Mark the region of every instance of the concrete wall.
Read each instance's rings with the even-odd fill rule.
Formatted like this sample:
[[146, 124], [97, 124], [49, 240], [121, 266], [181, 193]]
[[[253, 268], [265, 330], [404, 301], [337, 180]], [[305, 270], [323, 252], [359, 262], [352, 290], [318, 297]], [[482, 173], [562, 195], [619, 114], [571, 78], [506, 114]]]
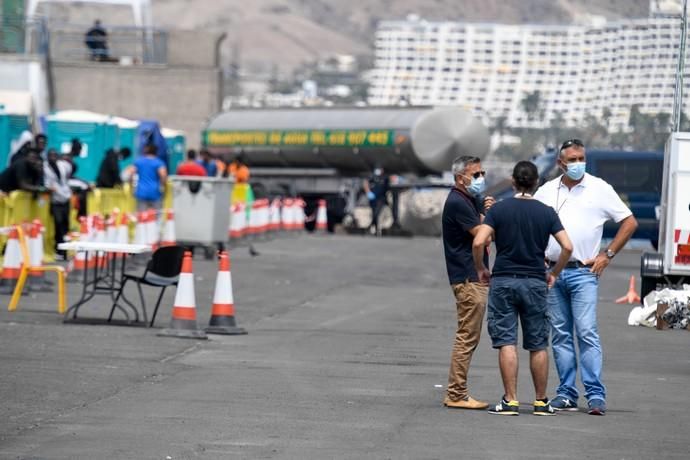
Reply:
[[45, 75], [43, 62], [41, 58], [37, 56], [22, 56], [6, 54], [0, 54], [0, 90], [22, 91], [26, 91], [30, 92], [32, 96], [33, 108], [35, 114], [44, 114], [48, 109], [49, 98], [47, 81]]
[[88, 110], [135, 119], [156, 119], [165, 127], [184, 131], [187, 137], [187, 145], [197, 147], [200, 141], [200, 132], [206, 119], [218, 111], [218, 70], [211, 68], [172, 67], [158, 66], [123, 66], [107, 63], [54, 63], [53, 68], [56, 110], [75, 109]]

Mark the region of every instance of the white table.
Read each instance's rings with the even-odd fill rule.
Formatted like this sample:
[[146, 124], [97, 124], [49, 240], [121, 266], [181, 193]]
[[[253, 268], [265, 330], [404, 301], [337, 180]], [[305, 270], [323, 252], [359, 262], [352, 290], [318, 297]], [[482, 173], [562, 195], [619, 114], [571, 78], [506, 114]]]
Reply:
[[[119, 291], [125, 271], [127, 256], [141, 254], [150, 253], [152, 249], [151, 245], [78, 241], [58, 244], [58, 250], [81, 252], [87, 252], [87, 266], [84, 271], [81, 298], [65, 312], [64, 322], [99, 323], [104, 321], [93, 319], [83, 319], [78, 321], [77, 314], [80, 307], [91, 299], [98, 293], [109, 294], [113, 302], [110, 314], [106, 322], [111, 323], [114, 309], [117, 308], [125, 314], [127, 324], [132, 324], [126, 310], [115, 301], [115, 295]], [[139, 311], [123, 294], [121, 299], [131, 308], [135, 315], [134, 323], [139, 323]], [[92, 252], [94, 260], [92, 267], [88, 267], [88, 256]], [[120, 276], [117, 276], [117, 263], [118, 257], [121, 261]], [[144, 325], [147, 321], [146, 313], [144, 309]], [[92, 274], [92, 279], [88, 279], [90, 270]]]

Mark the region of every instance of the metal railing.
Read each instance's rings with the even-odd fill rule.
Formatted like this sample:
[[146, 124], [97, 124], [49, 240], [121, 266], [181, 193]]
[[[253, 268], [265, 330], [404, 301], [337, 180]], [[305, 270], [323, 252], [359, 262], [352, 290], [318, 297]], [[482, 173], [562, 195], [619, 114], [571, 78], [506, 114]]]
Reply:
[[167, 64], [167, 32], [158, 29], [120, 26], [106, 28], [107, 36], [102, 39], [98, 38], [91, 42], [92, 46], [88, 47], [86, 33], [92, 27], [75, 24], [57, 24], [51, 22], [49, 26], [51, 55], [53, 61], [78, 61], [117, 62], [128, 65], [149, 64]]
[[23, 55], [30, 54], [46, 54], [48, 43], [48, 32], [45, 22], [40, 18], [25, 19], [17, 16], [6, 16], [0, 15], [0, 53], [15, 54]]

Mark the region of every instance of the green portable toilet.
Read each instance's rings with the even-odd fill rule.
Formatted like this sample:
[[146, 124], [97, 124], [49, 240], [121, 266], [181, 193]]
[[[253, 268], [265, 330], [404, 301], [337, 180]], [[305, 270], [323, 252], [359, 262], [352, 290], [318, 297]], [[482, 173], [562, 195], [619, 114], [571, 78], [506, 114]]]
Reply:
[[20, 138], [23, 131], [31, 131], [31, 129], [28, 116], [10, 114], [4, 113], [0, 105], [0, 170], [4, 169], [8, 162], [8, 158], [12, 148], [13, 142]]
[[71, 149], [72, 139], [78, 139], [82, 144], [82, 150], [80, 156], [74, 159], [77, 166], [76, 177], [89, 182], [95, 182], [101, 163], [105, 155], [105, 151], [110, 148], [117, 147], [119, 130], [117, 124], [111, 122], [111, 116], [85, 111], [66, 110], [54, 113], [46, 117], [46, 134], [48, 138], [48, 148], [54, 148], [63, 153], [68, 153]]
[[174, 174], [179, 163], [185, 160], [186, 142], [186, 138], [184, 132], [162, 127], [161, 133], [165, 139], [168, 147], [169, 168], [170, 174]]
[[113, 116], [110, 121], [118, 126], [118, 143], [113, 147], [120, 149], [126, 147], [130, 149], [132, 153], [128, 159], [120, 161], [120, 170], [123, 170], [132, 163], [136, 155], [138, 139], [137, 133], [139, 125], [139, 121], [132, 120], [125, 118]]

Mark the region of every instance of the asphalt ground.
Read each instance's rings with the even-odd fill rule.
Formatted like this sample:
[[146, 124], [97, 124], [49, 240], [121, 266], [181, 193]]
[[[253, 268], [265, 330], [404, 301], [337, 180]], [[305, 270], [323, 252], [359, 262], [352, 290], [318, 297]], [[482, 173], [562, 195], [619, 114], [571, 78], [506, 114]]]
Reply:
[[[639, 251], [622, 252], [602, 278], [599, 311], [609, 409], [605, 417], [589, 416], [583, 411], [536, 418], [530, 414], [533, 395], [525, 352], [521, 352], [519, 395], [522, 404], [520, 417], [499, 417], [482, 412], [449, 409], [442, 407], [456, 316], [438, 239], [405, 239], [320, 235], [286, 236], [256, 244], [261, 255], [252, 258], [245, 247], [231, 252], [237, 324], [249, 332], [244, 336], [213, 336], [207, 341], [155, 336], [169, 321], [174, 292], [167, 293], [155, 328], [64, 324], [55, 307], [55, 294], [33, 294], [22, 299], [18, 312], [0, 311], [0, 459], [322, 459], [326, 458], [351, 459], [549, 459], [572, 458], [633, 459], [688, 458], [689, 413], [686, 403], [690, 373], [690, 332], [626, 326], [630, 306], [612, 302], [627, 291], [628, 278], [639, 271]], [[496, 356], [485, 330], [469, 373], [472, 396], [496, 403], [502, 392]], [[198, 325], [208, 325], [216, 270], [215, 262], [194, 259]], [[81, 313], [97, 316], [107, 313], [107, 300], [101, 297]], [[70, 301], [76, 299], [78, 284], [69, 286]], [[557, 385], [552, 365], [549, 389]], [[147, 290], [152, 305], [156, 293]]]

